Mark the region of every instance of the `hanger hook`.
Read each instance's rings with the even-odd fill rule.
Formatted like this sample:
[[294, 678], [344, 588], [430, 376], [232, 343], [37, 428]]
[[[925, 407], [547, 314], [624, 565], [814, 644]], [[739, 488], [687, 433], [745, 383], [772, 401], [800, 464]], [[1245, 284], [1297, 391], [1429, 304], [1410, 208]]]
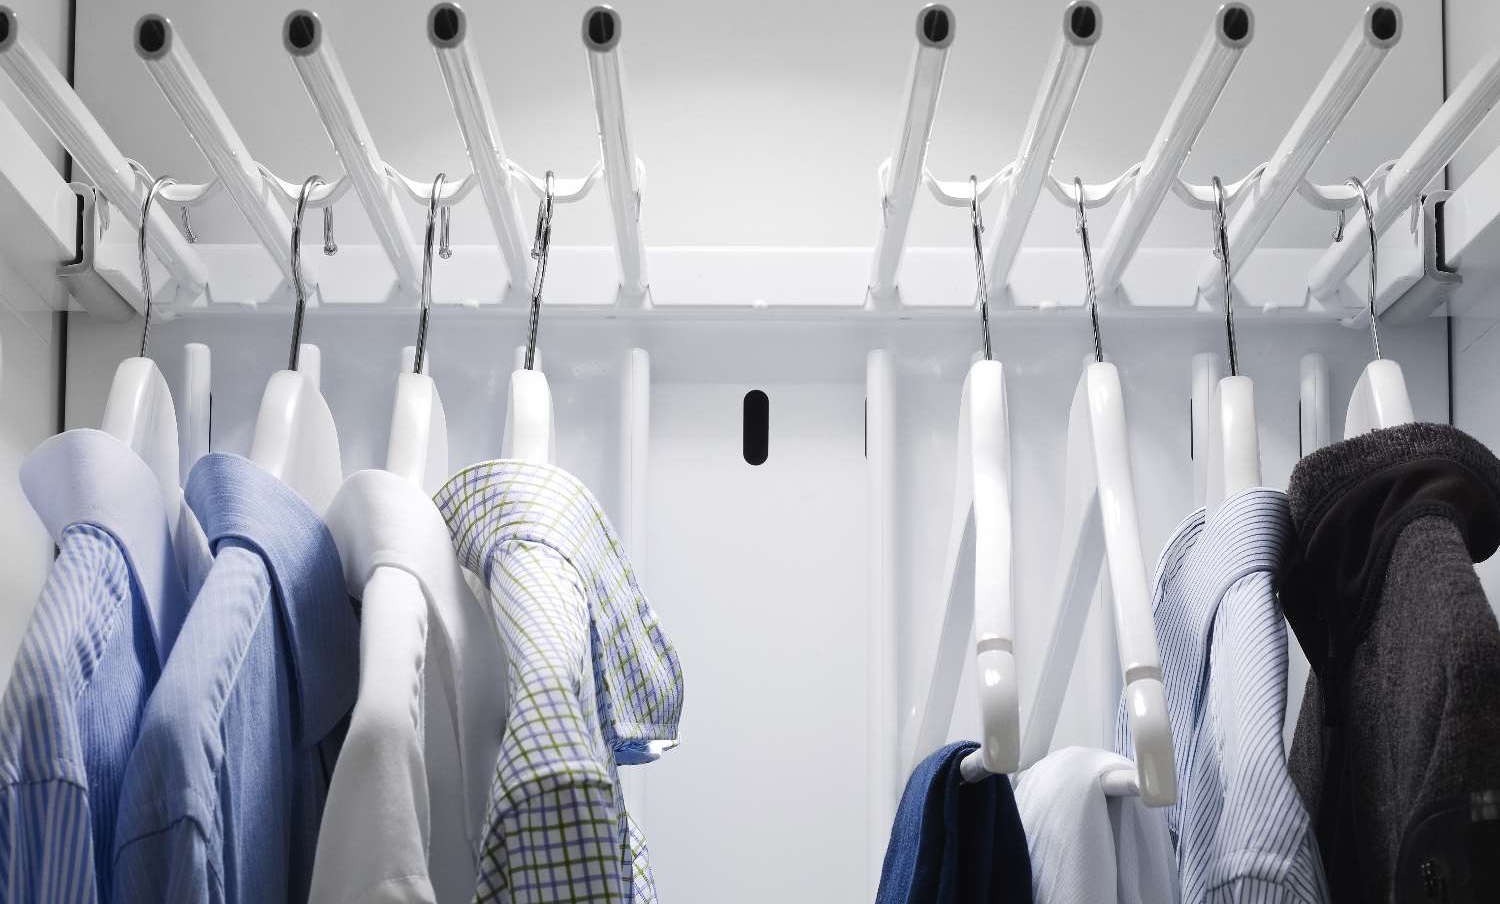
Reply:
[[421, 281], [421, 306], [413, 367], [413, 374], [422, 374], [427, 339], [429, 316], [431, 305], [431, 285], [433, 264], [434, 242], [439, 197], [446, 178], [446, 173], [439, 173], [434, 180], [430, 194], [425, 232]]
[[970, 205], [972, 242], [974, 254], [977, 298], [980, 314], [982, 341], [982, 349], [985, 360], [993, 360], [989, 314], [988, 285], [982, 243], [984, 229], [977, 176], [971, 174], [969, 178], [972, 196]]
[[324, 241], [323, 252], [325, 256], [335, 256], [339, 249], [335, 239], [334, 230], [334, 224], [333, 205], [331, 201], [324, 206], [322, 211], [323, 223], [323, 237]]
[[1355, 189], [1359, 196], [1366, 223], [1369, 246], [1369, 260], [1367, 294], [1367, 311], [1370, 323], [1371, 338], [1375, 360], [1380, 360], [1382, 356], [1378, 331], [1378, 319], [1376, 314], [1378, 238], [1373, 221], [1372, 207], [1366, 186], [1358, 177], [1350, 177], [1344, 183]]
[[147, 250], [148, 225], [152, 206], [158, 193], [168, 185], [175, 184], [176, 180], [168, 176], [162, 176], [154, 181], [148, 191], [142, 206], [138, 245], [142, 289], [144, 304], [144, 318], [139, 357], [146, 357], [151, 322], [152, 296], [149, 262]]
[[305, 180], [301, 187], [295, 208], [291, 234], [291, 261], [292, 277], [295, 293], [295, 304], [292, 336], [289, 357], [288, 370], [296, 371], [299, 362], [300, 342], [306, 303], [306, 294], [301, 271], [301, 233], [305, 210], [311, 194], [315, 187], [324, 183], [320, 176], [312, 175]]
[[1211, 178], [1213, 201], [1212, 213], [1213, 245], [1213, 254], [1220, 262], [1222, 290], [1224, 307], [1229, 370], [1231, 376], [1239, 376], [1236, 338], [1233, 315], [1232, 271], [1228, 244], [1227, 223], [1224, 186], [1218, 176]]
[[534, 370], [534, 364], [541, 306], [542, 291], [549, 257], [554, 201], [554, 171], [548, 170], [545, 175], [543, 196], [538, 208], [534, 241], [531, 255], [536, 261], [532, 279], [529, 329], [524, 364], [524, 369]]
[[1093, 261], [1085, 208], [1085, 189], [1080, 177], [1075, 176], [1073, 182], [1076, 205], [1075, 210], [1075, 230], [1079, 236], [1082, 249], [1087, 291], [1087, 302], [1090, 314], [1093, 337], [1095, 359], [1097, 363], [1104, 363], [1098, 309], [1098, 303]]

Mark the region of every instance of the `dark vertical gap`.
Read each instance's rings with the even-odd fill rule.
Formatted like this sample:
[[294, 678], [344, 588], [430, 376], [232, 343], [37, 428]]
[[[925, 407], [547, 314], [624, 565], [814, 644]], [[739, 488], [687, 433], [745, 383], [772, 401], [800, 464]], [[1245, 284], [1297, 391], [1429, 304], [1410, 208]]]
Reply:
[[[1447, 421], [1450, 426], [1455, 426], [1455, 333], [1451, 308], [1444, 318], [1446, 337], [1446, 346], [1447, 396], [1448, 404]], [[1449, 42], [1447, 26], [1447, 0], [1439, 2], [1441, 78], [1442, 93], [1445, 102], [1449, 96], [1450, 90], [1448, 70]], [[1445, 189], [1452, 188], [1451, 165], [1445, 165], [1443, 184]]]
[[759, 466], [768, 459], [768, 437], [769, 403], [767, 394], [760, 390], [750, 390], [743, 399], [742, 454], [745, 461], [752, 466]]
[[[53, 333], [57, 364], [56, 431], [60, 433], [66, 429], [67, 374], [69, 313], [66, 309], [67, 301], [65, 297], [64, 308], [55, 315]], [[78, 12], [76, 0], [68, 0], [64, 67], [68, 85], [76, 85], [76, 49]], [[82, 213], [83, 202], [81, 197], [78, 201], [79, 214], [75, 232], [75, 247], [81, 250], [83, 246], [85, 222]], [[63, 176], [65, 181], [73, 182], [74, 160], [64, 147]]]

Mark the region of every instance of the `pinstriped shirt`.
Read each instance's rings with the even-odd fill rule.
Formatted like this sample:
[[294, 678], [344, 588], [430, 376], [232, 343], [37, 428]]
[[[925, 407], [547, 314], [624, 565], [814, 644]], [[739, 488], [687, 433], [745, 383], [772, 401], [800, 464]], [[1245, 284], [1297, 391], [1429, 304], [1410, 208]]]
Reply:
[[0, 901], [34, 904], [69, 904], [98, 901], [110, 878], [109, 861], [122, 774], [150, 693], [187, 604], [175, 563], [161, 494], [151, 469], [123, 443], [98, 431], [76, 429], [47, 440], [22, 463], [21, 480], [34, 507], [55, 538], [60, 550], [34, 609], [0, 706]]
[[[1329, 900], [1311, 821], [1288, 774], [1283, 739], [1287, 674], [1287, 634], [1274, 588], [1275, 577], [1293, 538], [1286, 494], [1255, 487], [1225, 501], [1209, 522], [1200, 508], [1180, 525], [1160, 557], [1155, 580], [1153, 610], [1174, 744], [1179, 797], [1167, 814], [1177, 845], [1177, 865], [1185, 904], [1201, 902], [1291, 902], [1313, 904]], [[1133, 749], [1122, 705], [1116, 724], [1116, 751], [1124, 753]]]
[[475, 898], [480, 902], [654, 902], [656, 898], [643, 839], [626, 812], [615, 766], [653, 760], [660, 745], [675, 742], [682, 701], [682, 676], [678, 659], [637, 583], [617, 537], [590, 492], [566, 471], [545, 465], [509, 460], [477, 464], [452, 477], [435, 498], [450, 527], [461, 563], [485, 577], [491, 609], [508, 654], [509, 712], [490, 797]]

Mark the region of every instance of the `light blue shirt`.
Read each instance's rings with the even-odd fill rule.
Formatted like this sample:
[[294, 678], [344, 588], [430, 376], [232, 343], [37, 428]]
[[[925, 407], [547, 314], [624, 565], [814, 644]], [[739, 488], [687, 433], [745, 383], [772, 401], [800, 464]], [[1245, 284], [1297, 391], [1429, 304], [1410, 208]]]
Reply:
[[60, 549], [36, 604], [0, 707], [0, 900], [32, 904], [94, 902], [110, 884], [110, 859], [122, 776], [149, 696], [187, 606], [174, 558], [163, 500], [152, 471], [127, 445], [97, 430], [77, 430], [55, 436], [39, 446], [23, 463], [19, 478], [30, 500]]
[[322, 810], [347, 715], [355, 699], [358, 671], [358, 626], [334, 542], [319, 518], [294, 492], [246, 458], [213, 453], [200, 460], [190, 475], [185, 494], [215, 553], [214, 562], [148, 704], [137, 743], [128, 763], [117, 827], [113, 899], [121, 904], [172, 902], [270, 902], [306, 900]]
[[[1175, 838], [1183, 904], [1203, 902], [1290, 902], [1318, 904], [1329, 899], [1310, 819], [1288, 773], [1283, 738], [1288, 660], [1286, 630], [1275, 591], [1275, 577], [1293, 536], [1288, 503], [1282, 492], [1255, 487], [1224, 501], [1210, 521], [1200, 508], [1180, 525], [1159, 559], [1154, 589], [1153, 611], [1173, 739], [1179, 797], [1166, 816]], [[1115, 750], [1128, 756], [1133, 747], [1122, 705], [1117, 720]]]

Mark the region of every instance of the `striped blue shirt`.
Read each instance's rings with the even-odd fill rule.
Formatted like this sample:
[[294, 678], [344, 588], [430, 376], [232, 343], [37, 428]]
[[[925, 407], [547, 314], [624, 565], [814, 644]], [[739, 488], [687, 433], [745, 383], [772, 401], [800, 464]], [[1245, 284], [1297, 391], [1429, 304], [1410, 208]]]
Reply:
[[113, 900], [122, 904], [306, 901], [324, 799], [357, 684], [358, 626], [334, 542], [320, 519], [292, 490], [246, 459], [214, 453], [198, 461], [189, 478], [185, 494], [215, 552], [214, 562], [148, 704], [137, 743], [129, 758], [117, 825]]
[[34, 609], [0, 707], [0, 901], [51, 904], [98, 901], [110, 882], [110, 860], [122, 775], [148, 699], [187, 602], [174, 560], [162, 496], [151, 469], [123, 443], [97, 431], [78, 429], [43, 442], [22, 465], [21, 482], [60, 550]]
[[[1203, 902], [1293, 902], [1315, 904], [1329, 899], [1309, 817], [1287, 771], [1283, 738], [1288, 660], [1286, 630], [1274, 588], [1276, 575], [1293, 536], [1286, 494], [1256, 487], [1226, 500], [1209, 521], [1201, 509], [1186, 518], [1168, 543], [1157, 565], [1153, 611], [1173, 736], [1179, 797], [1166, 815], [1177, 844], [1177, 862], [1184, 904]], [[1122, 704], [1116, 723], [1116, 752], [1126, 753], [1133, 748]]]

